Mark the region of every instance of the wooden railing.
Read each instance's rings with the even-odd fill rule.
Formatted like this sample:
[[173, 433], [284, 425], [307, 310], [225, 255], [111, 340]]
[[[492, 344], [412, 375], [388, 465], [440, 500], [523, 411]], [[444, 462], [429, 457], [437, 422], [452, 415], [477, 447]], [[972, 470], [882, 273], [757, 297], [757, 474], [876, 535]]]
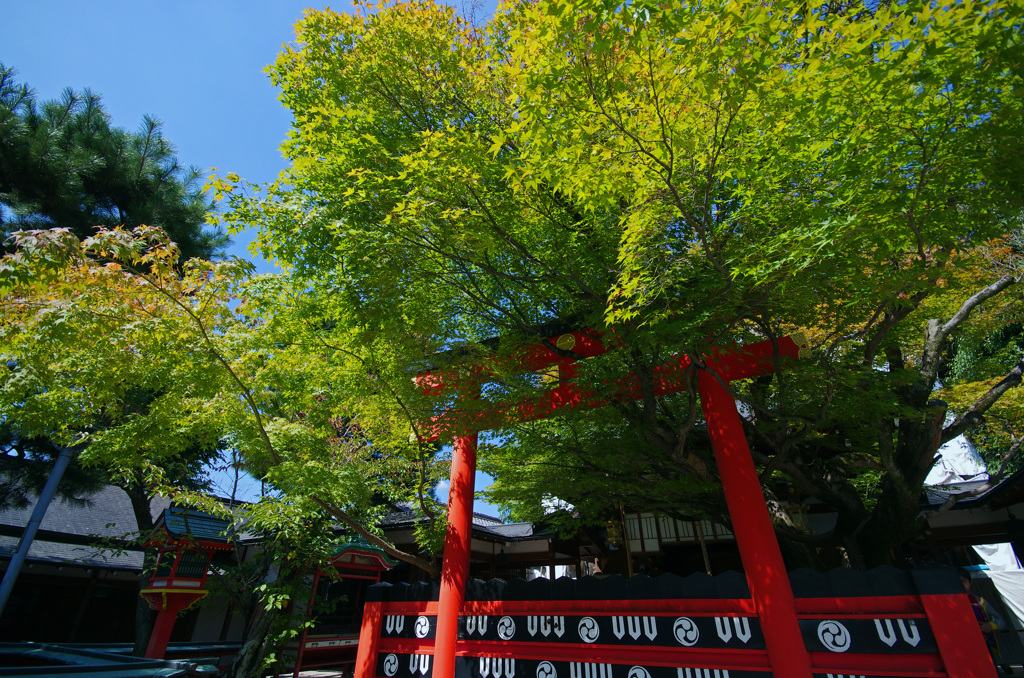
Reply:
[[[617, 577], [549, 580], [470, 582], [460, 620], [455, 662], [457, 678], [757, 678], [773, 676], [760, 623], [744, 577], [732, 572], [713, 577], [705, 575], [621, 578]], [[990, 665], [981, 635], [954, 570], [902, 571], [881, 567], [868, 573], [846, 570], [818, 573], [800, 570], [789, 573], [797, 601], [798, 623], [816, 676], [952, 677], [983, 675], [976, 667]], [[369, 589], [357, 662], [357, 678], [424, 678], [432, 675], [438, 585], [422, 583], [414, 585], [379, 585]]]

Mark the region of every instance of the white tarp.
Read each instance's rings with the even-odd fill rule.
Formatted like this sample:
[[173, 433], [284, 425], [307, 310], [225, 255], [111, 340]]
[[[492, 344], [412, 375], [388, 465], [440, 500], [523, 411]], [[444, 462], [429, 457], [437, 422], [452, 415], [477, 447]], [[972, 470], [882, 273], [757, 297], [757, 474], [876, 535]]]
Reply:
[[1019, 631], [1024, 629], [1024, 571], [1010, 543], [976, 545], [972, 547], [982, 558], [988, 567], [987, 571], [976, 573], [991, 579], [1004, 603], [1009, 617], [1006, 621], [1009, 627]]
[[[978, 545], [973, 547], [989, 568], [981, 576], [987, 576], [992, 580], [1005, 604], [1010, 617], [1007, 621], [1009, 625], [1018, 630], [1024, 629], [1024, 571], [1010, 543]], [[987, 470], [981, 457], [967, 439], [962, 435], [939, 448], [941, 457], [932, 468], [925, 482], [926, 485], [954, 485], [965, 482], [987, 480]]]
[[1005, 621], [1016, 630], [1024, 630], [1024, 570], [990, 571], [984, 573], [992, 580], [1006, 607], [1009, 618]]
[[940, 458], [931, 469], [925, 481], [925, 485], [931, 486], [977, 480], [987, 480], [987, 470], [983, 460], [965, 436], [961, 435], [940, 447], [938, 451]]
[[989, 572], [1001, 572], [1019, 570], [1023, 569], [1010, 543], [978, 545], [973, 546], [974, 549], [984, 561], [988, 567]]
[[980, 573], [991, 579], [1004, 603], [1010, 618], [1006, 620], [1011, 627], [1017, 630], [1024, 630], [1024, 571], [1010, 543], [976, 545], [972, 547], [982, 558], [988, 567], [987, 571]]

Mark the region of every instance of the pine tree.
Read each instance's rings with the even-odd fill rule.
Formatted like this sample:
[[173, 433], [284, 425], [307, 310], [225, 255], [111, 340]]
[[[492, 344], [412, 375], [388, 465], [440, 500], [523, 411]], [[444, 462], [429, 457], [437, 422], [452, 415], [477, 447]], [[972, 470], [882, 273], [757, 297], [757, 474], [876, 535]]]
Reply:
[[97, 93], [66, 89], [60, 98], [39, 103], [29, 86], [16, 82], [14, 70], [0, 63], [0, 241], [6, 241], [14, 231], [58, 227], [67, 228], [80, 237], [91, 236], [98, 225], [134, 227], [143, 224], [161, 227], [181, 249], [181, 262], [193, 257], [210, 258], [220, 254], [229, 240], [222, 230], [204, 228], [205, 217], [212, 207], [202, 191], [200, 170], [181, 165], [171, 142], [163, 136], [161, 121], [146, 115], [135, 133], [112, 125]]

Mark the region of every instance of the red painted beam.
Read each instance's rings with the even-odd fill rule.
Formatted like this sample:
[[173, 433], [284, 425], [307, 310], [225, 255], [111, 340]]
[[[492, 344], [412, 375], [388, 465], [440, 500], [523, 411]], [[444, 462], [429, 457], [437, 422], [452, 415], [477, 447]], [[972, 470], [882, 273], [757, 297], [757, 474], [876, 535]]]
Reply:
[[[532, 372], [545, 370], [560, 365], [575, 363], [575, 358], [562, 355], [542, 342], [517, 348], [510, 356], [501, 359], [489, 358], [473, 368], [474, 378], [480, 382], [487, 382], [496, 372], [507, 371]], [[608, 352], [609, 346], [601, 339], [605, 334], [589, 329], [583, 329], [552, 337], [545, 340], [552, 346], [557, 346], [582, 358], [589, 358]], [[452, 389], [462, 393], [465, 380], [455, 372], [441, 369], [422, 373], [414, 379], [426, 395], [439, 395]]]
[[[446, 432], [456, 432], [452, 464], [448, 519], [435, 638], [433, 678], [449, 678], [453, 676], [458, 617], [462, 610], [469, 565], [477, 431], [489, 429], [510, 417], [523, 421], [548, 416], [561, 409], [582, 406], [593, 407], [608, 404], [608, 398], [587, 395], [569, 382], [528, 403], [471, 410], [468, 417], [448, 413], [432, 420], [428, 436], [435, 439]], [[800, 640], [799, 651], [791, 658], [797, 645], [779, 640], [794, 627], [800, 638], [789, 582], [783, 567], [780, 578], [775, 575], [764, 580], [776, 586], [783, 580], [788, 594], [788, 613], [784, 602], [778, 607], [780, 598], [758, 585], [760, 593], [754, 593], [755, 585], [748, 572], [755, 604], [762, 619], [779, 621], [779, 631], [765, 632], [773, 667], [795, 678], [811, 678], [807, 653]], [[798, 357], [800, 349], [791, 337], [774, 343], [763, 342], [744, 348], [710, 353], [707, 362], [721, 370], [724, 377], [734, 379], [773, 371], [776, 348], [781, 355]], [[656, 369], [657, 378], [656, 392], [670, 393], [686, 387], [685, 372], [689, 364], [689, 357], [681, 356]], [[582, 356], [607, 352], [606, 344], [587, 334], [577, 332], [554, 339], [554, 345]], [[541, 350], [527, 347], [513, 358], [518, 369], [535, 369], [541, 366], [565, 363], [565, 357], [547, 347]], [[436, 372], [423, 378], [420, 384], [430, 394], [455, 385], [463, 396], [473, 393], [486, 378], [487, 367], [478, 367], [479, 382], [446, 383], [446, 375]], [[612, 385], [612, 398], [638, 398], [636, 379], [627, 377]], [[711, 406], [705, 394], [706, 372], [701, 371], [702, 398], [710, 430], [713, 421], [708, 411], [724, 406], [725, 401], [719, 396]], [[743, 434], [734, 402], [723, 387], [717, 386], [728, 398], [727, 409], [736, 420], [735, 426], [730, 420], [730, 439]], [[778, 546], [769, 520], [766, 535], [753, 540], [751, 544], [770, 543], [778, 555]], [[756, 563], [759, 557], [755, 550], [740, 548], [744, 563]], [[761, 501], [761, 512], [767, 515], [757, 477], [753, 474], [755, 490]], [[744, 440], [745, 464], [753, 471], [753, 464]], [[719, 469], [723, 480], [736, 474]], [[775, 561], [769, 558], [769, 569], [776, 569]], [[730, 503], [730, 514], [737, 516]], [[747, 492], [749, 483], [741, 484]], [[770, 634], [776, 641], [768, 641]]]
[[[716, 350], [706, 358], [727, 381], [765, 374], [774, 371], [773, 358], [774, 348], [770, 339], [761, 342], [725, 350]], [[573, 363], [577, 359], [559, 354], [544, 343], [537, 343], [519, 349], [500, 362], [505, 371], [534, 372]], [[604, 354], [617, 342], [603, 340], [603, 333], [587, 329], [548, 338], [547, 344], [566, 346], [568, 350], [584, 359]], [[465, 380], [452, 371], [434, 370], [418, 375], [415, 380], [426, 395], [440, 395], [454, 387], [461, 391]], [[780, 356], [798, 358], [800, 349], [806, 346], [806, 338], [801, 334], [797, 334], [777, 339]], [[689, 366], [689, 357], [682, 355], [653, 370], [669, 379]], [[487, 365], [498, 363], [498, 359], [487, 359], [484, 363], [473, 368], [476, 383], [486, 383], [496, 372]]]
[[436, 616], [438, 611], [438, 601], [404, 601], [400, 602], [394, 602], [382, 603], [383, 607], [383, 614], [388, 615], [415, 615]]
[[382, 610], [383, 604], [379, 602], [365, 602], [363, 610], [363, 615], [354, 672], [355, 678], [373, 678], [376, 674], [376, 667], [383, 615]]
[[[608, 405], [611, 400], [629, 400], [643, 398], [642, 384], [634, 376], [625, 376], [609, 384], [605, 391], [608, 396], [585, 391], [572, 382], [566, 382], [530, 400], [514, 404], [494, 404], [490, 407], [460, 412], [449, 411], [434, 418], [425, 428], [427, 439], [433, 440], [474, 430], [480, 431], [498, 428], [508, 424], [537, 420], [551, 416], [562, 410], [580, 408], [589, 409]], [[775, 345], [767, 340], [753, 344], [726, 350], [714, 350], [702, 358], [708, 367], [715, 370], [727, 381], [765, 375], [775, 371], [774, 357]], [[690, 360], [688, 356], [682, 355], [654, 369], [653, 394], [659, 396], [674, 393], [685, 389]], [[777, 340], [780, 359], [797, 359], [805, 345], [798, 345], [794, 338], [787, 336]], [[419, 377], [429, 384], [436, 376], [433, 372]], [[801, 335], [795, 335], [802, 343], [806, 341]]]
[[[466, 601], [463, 605], [462, 615], [525, 615], [548, 614], [573, 615], [611, 615], [629, 612], [633, 614], [657, 616], [678, 614], [683, 609], [688, 615], [737, 616], [751, 616], [757, 613], [751, 599], [658, 599], [651, 600], [491, 601]], [[925, 617], [921, 601], [915, 596], [900, 596], [832, 598], [795, 598], [798, 617], [803, 618], [830, 618], [834, 616], [878, 618], [916, 618]], [[438, 601], [382, 602], [384, 615], [415, 615], [436, 616], [438, 609]]]
[[991, 660], [977, 621], [967, 596], [960, 594], [921, 594], [921, 600], [940, 653], [946, 671], [949, 676], [969, 676], [973, 678], [996, 678], [997, 674]]
[[[815, 672], [819, 674], [838, 674], [843, 676], [878, 675], [888, 676], [899, 675], [936, 676], [954, 678], [983, 678], [989, 675], [985, 673], [958, 673], [944, 669], [942, 660], [938, 654], [924, 653], [920, 654], [900, 653], [875, 654], [812, 652], [810, 656]], [[992, 678], [996, 676], [994, 669], [986, 654], [985, 659], [992, 671]], [[786, 675], [777, 673], [777, 676]]]
[[790, 678], [812, 678], [810, 659], [798, 622], [794, 596], [764, 497], [733, 396], [709, 371], [699, 370], [698, 388], [712, 446], [736, 540], [753, 601], [757, 610], [771, 666], [775, 675]]
[[[654, 666], [677, 666], [681, 663], [733, 670], [768, 669], [767, 653], [763, 650], [739, 649], [724, 650], [678, 647], [648, 646], [643, 647], [594, 644], [583, 644], [532, 642], [515, 642], [472, 640], [458, 640], [455, 651], [456, 656], [472, 657], [479, 656], [540, 660], [582, 661], [593, 663], [610, 663], [629, 664], [638, 662], [637, 651], [643, 652], [643, 664]], [[438, 676], [437, 671], [438, 654], [436, 642], [429, 639], [382, 638], [376, 652], [393, 652], [397, 654], [434, 654], [434, 676]]]
[[820, 598], [796, 598], [797, 613], [804, 618], [817, 617], [826, 618], [838, 614], [847, 616], [861, 614], [879, 617], [892, 616], [912, 617], [923, 615], [923, 606], [916, 596], [886, 596], [882, 597]]
[[151, 608], [159, 610], [144, 656], [148, 658], [160, 659], [164, 658], [169, 640], [178, 614], [199, 599], [206, 595], [206, 591], [200, 590], [156, 589], [148, 589], [140, 592], [149, 603]]
[[521, 601], [468, 601], [464, 603], [462, 614], [469, 616], [528, 615], [619, 615], [623, 614], [649, 616], [679, 616], [684, 609], [687, 616], [752, 616], [756, 614], [752, 599], [694, 599], [678, 600], [668, 599], [646, 600], [625, 600]]
[[593, 663], [613, 663], [627, 665], [639, 662], [638, 653], [642, 653], [642, 664], [650, 666], [677, 666], [681, 663], [730, 670], [755, 670], [768, 668], [767, 654], [762, 650], [739, 649], [725, 650], [662, 646], [628, 647], [610, 645], [531, 642], [504, 643], [499, 641], [477, 641], [463, 640], [458, 643], [458, 654], [462, 656], [482, 656], [513, 657], [518, 659], [575, 661]]

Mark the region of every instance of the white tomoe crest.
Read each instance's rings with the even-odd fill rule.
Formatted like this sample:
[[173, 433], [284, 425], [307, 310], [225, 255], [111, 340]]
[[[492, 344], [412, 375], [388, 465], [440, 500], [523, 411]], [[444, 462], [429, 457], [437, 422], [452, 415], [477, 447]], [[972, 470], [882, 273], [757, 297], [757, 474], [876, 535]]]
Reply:
[[578, 632], [581, 639], [587, 643], [593, 643], [597, 641], [600, 634], [600, 630], [597, 621], [591, 617], [583, 617], [578, 624]]
[[557, 672], [553, 664], [547, 661], [543, 661], [538, 664], [536, 671], [536, 678], [557, 678]]
[[508, 616], [504, 616], [498, 621], [497, 630], [499, 637], [503, 640], [511, 640], [514, 636], [516, 632], [516, 626], [514, 620]]
[[817, 631], [818, 638], [827, 649], [833, 652], [845, 652], [851, 647], [852, 639], [850, 632], [844, 625], [837, 621], [833, 620], [825, 620], [819, 623]]
[[685, 617], [681, 617], [676, 619], [673, 626], [673, 635], [679, 643], [685, 646], [694, 646], [699, 640], [699, 630], [696, 624], [692, 619]]

